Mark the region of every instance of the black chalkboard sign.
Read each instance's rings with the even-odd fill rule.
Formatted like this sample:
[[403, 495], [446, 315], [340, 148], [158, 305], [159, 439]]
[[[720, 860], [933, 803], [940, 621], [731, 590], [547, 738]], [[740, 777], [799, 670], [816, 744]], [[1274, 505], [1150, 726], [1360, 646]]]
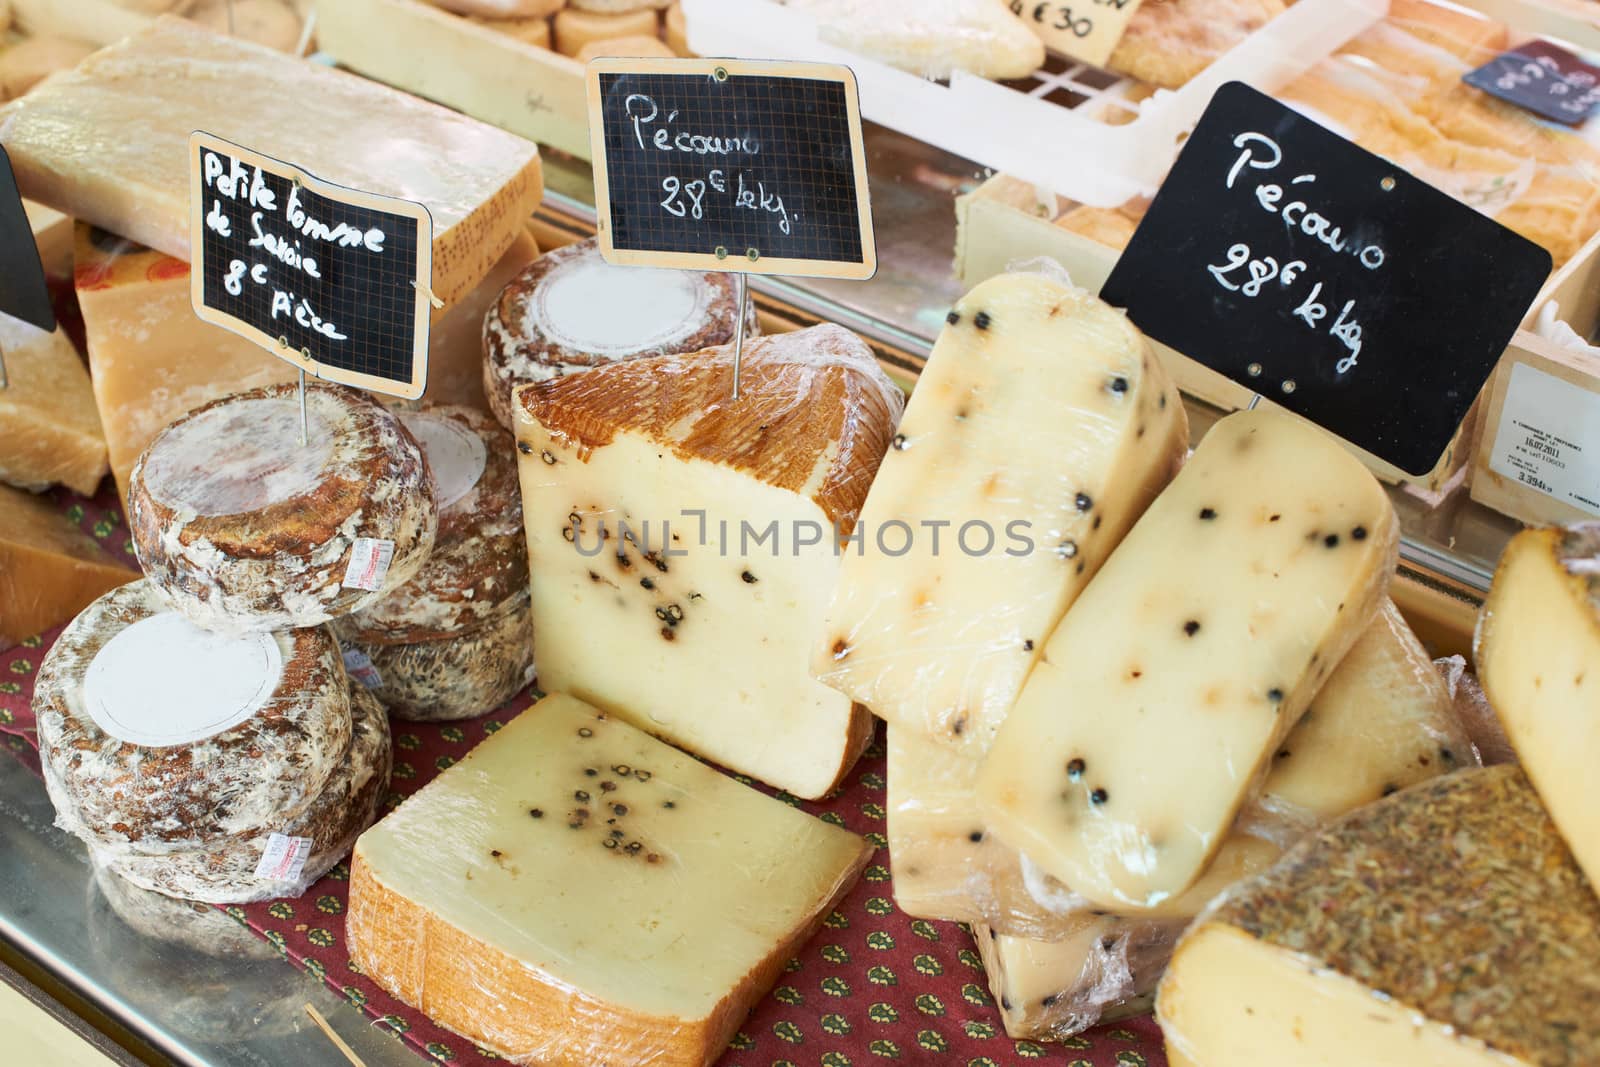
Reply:
[[875, 273], [876, 259], [855, 79], [847, 68], [820, 64], [721, 60], [598, 59], [588, 65], [588, 85], [600, 248], [606, 260], [620, 264], [865, 279]]
[[0, 311], [46, 331], [54, 331], [56, 320], [36, 242], [20, 196], [8, 155], [0, 147]]
[[1148, 335], [1415, 476], [1434, 468], [1552, 268], [1548, 251], [1241, 82], [1219, 88], [1101, 292]]
[[1552, 120], [1575, 126], [1582, 124], [1600, 103], [1600, 69], [1585, 62], [1572, 52], [1550, 41], [1535, 39], [1514, 50], [1501, 54], [1483, 66], [1464, 75], [1464, 81], [1501, 99]]
[[291, 165], [198, 131], [191, 136], [191, 296], [197, 316], [249, 339], [317, 377], [401, 397], [418, 398], [426, 386], [431, 290], [432, 220], [421, 204], [332, 185]]

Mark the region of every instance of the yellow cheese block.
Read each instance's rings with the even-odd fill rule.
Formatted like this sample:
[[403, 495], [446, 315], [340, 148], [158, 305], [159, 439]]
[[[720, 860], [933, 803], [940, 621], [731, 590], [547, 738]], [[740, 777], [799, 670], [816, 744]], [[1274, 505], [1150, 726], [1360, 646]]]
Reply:
[[9, 379], [9, 388], [0, 389], [0, 481], [38, 491], [58, 483], [90, 496], [108, 469], [106, 445], [84, 362], [60, 328], [50, 334], [11, 317], [0, 314], [0, 345]]
[[529, 141], [362, 78], [208, 32], [182, 19], [164, 16], [146, 30], [103, 50], [0, 111], [0, 134], [24, 193], [71, 215], [182, 259], [189, 255], [190, 189], [188, 139], [199, 128], [301, 167], [333, 183], [421, 202], [431, 211], [434, 227], [432, 290], [449, 305], [484, 278], [526, 225], [543, 192], [537, 147]]
[[652, 8], [620, 13], [593, 12], [569, 8], [556, 13], [553, 22], [556, 50], [562, 54], [575, 57], [588, 44], [625, 37], [657, 35], [658, 15]]
[[52, 504], [11, 487], [0, 486], [0, 649], [66, 621], [106, 591], [139, 578], [139, 573], [117, 562], [100, 544], [83, 532]]

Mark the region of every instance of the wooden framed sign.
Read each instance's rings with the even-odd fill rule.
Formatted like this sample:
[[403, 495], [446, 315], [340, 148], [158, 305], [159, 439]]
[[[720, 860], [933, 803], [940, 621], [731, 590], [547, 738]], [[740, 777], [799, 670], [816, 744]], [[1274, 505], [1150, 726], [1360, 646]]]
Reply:
[[432, 219], [424, 205], [329, 184], [296, 167], [202, 132], [191, 135], [191, 298], [197, 316], [251, 340], [315, 377], [404, 398], [419, 398], [426, 387], [431, 301]]
[[588, 64], [587, 79], [600, 249], [606, 261], [624, 265], [865, 279], [876, 273], [876, 257], [856, 82], [849, 68], [822, 64], [699, 59], [602, 58]]

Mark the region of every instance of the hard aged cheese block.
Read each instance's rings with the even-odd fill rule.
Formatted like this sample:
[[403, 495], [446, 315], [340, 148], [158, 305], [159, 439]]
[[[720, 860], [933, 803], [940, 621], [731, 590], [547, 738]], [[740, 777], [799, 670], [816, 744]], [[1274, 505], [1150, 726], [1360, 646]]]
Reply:
[[904, 522], [918, 533], [907, 552], [889, 555], [869, 540], [865, 553], [847, 553], [812, 663], [813, 674], [897, 726], [916, 730], [977, 758], [987, 750], [1054, 627], [1115, 546], [1174, 473], [1188, 451], [1187, 421], [1180, 398], [1143, 338], [1122, 312], [1044, 274], [1014, 272], [980, 284], [956, 304], [909, 401], [897, 434], [863, 506], [862, 524], [869, 531]]
[[1041, 39], [997, 2], [983, 0], [788, 0], [789, 5], [816, 16], [820, 39], [927, 78], [948, 79], [956, 69], [993, 79], [1028, 77], [1045, 64], [1045, 51]]
[[308, 438], [302, 445], [301, 409], [295, 388], [282, 384], [216, 400], [174, 422], [154, 439], [131, 473], [128, 515], [137, 556], [156, 589], [176, 609], [208, 629], [237, 632], [317, 625], [370, 605], [411, 579], [430, 553], [437, 526], [433, 481], [418, 444], [395, 415], [359, 391], [322, 383], [306, 386]]
[[113, 588], [139, 578], [138, 573], [125, 567], [53, 505], [18, 490], [0, 485], [0, 649], [30, 637], [73, 617], [91, 601]]
[[0, 391], [0, 481], [37, 491], [60, 483], [81, 494], [91, 496], [108, 469], [106, 445], [93, 399], [89, 376], [70, 340], [60, 328], [49, 333], [7, 315], [0, 314], [0, 345], [9, 385]]
[[201, 630], [167, 608], [149, 581], [141, 580], [115, 589], [90, 605], [63, 632], [40, 666], [33, 700], [42, 758], [61, 826], [90, 843], [113, 847], [132, 845], [151, 853], [201, 846], [225, 838], [255, 834], [304, 812], [331, 781], [349, 748], [352, 727], [349, 694], [336, 640], [323, 628], [229, 637]]
[[750, 1009], [857, 876], [872, 851], [860, 838], [747, 788], [659, 741], [564, 694], [550, 695], [513, 720], [360, 838], [353, 859], [347, 933], [353, 960], [378, 984], [439, 1022], [515, 1061], [559, 1067], [673, 1066], [711, 1064]]
[[1291, 1063], [1301, 1067], [1512, 1067], [1575, 1067], [1600, 1062], [1600, 904], [1523, 775], [1510, 766], [1443, 776], [1361, 810], [1302, 843], [1265, 875], [1225, 896], [1185, 934], [1159, 990], [1158, 1011], [1172, 1063], [1193, 1067]]
[[189, 136], [198, 128], [303, 168], [322, 179], [369, 192], [415, 200], [429, 208], [434, 226], [432, 291], [450, 305], [486, 275], [515, 239], [543, 194], [537, 147], [518, 137], [361, 78], [207, 31], [168, 15], [0, 110], [0, 133], [23, 193], [78, 218], [182, 259], [189, 257]]
[[542, 689], [572, 693], [717, 762], [803, 797], [819, 797], [834, 787], [868, 742], [871, 721], [864, 709], [808, 676], [809, 651], [838, 571], [836, 530], [850, 531], [893, 430], [903, 400], [859, 338], [836, 326], [823, 325], [746, 344], [739, 401], [732, 402], [732, 347], [618, 363], [524, 388], [517, 395], [517, 434], [530, 563], [536, 657]]
[[1150, 909], [1183, 892], [1203, 873], [1241, 807], [1259, 787], [1271, 757], [1326, 678], [1380, 608], [1397, 555], [1398, 523], [1384, 490], [1360, 464], [1323, 432], [1285, 416], [1249, 410], [1218, 421], [1170, 487], [1157, 499], [1057, 627], [980, 771], [979, 804], [992, 829], [1077, 893], [1102, 905]]
[[1586, 523], [1568, 527], [1524, 531], [1515, 537], [1503, 555], [1477, 627], [1475, 657], [1480, 682], [1530, 780], [1591, 881], [1600, 884], [1600, 788], [1595, 785], [1596, 766], [1600, 764], [1600, 523]]

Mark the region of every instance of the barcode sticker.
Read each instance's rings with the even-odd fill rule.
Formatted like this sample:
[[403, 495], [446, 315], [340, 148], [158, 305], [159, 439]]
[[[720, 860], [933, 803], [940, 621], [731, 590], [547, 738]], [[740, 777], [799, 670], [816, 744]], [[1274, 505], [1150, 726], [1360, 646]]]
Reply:
[[256, 877], [274, 881], [294, 882], [300, 878], [313, 844], [312, 838], [292, 837], [272, 832], [269, 837], [267, 845], [255, 871]]
[[347, 675], [365, 688], [374, 689], [382, 686], [382, 677], [368, 655], [360, 648], [345, 648], [342, 653]]
[[381, 588], [394, 554], [394, 542], [388, 539], [358, 538], [354, 542], [349, 563], [342, 582], [343, 587], [374, 591]]

